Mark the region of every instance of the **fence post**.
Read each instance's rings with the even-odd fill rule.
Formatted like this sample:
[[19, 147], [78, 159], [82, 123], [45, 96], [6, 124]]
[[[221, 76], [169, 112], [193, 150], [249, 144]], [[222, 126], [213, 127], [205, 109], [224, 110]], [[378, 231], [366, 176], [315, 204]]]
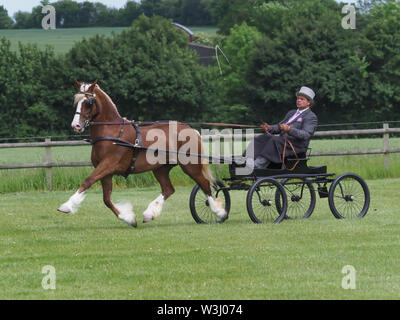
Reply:
[[[44, 170], [46, 170], [46, 182], [47, 188], [48, 190], [52, 190], [53, 183], [52, 182], [53, 178], [52, 171], [52, 167], [48, 167]], [[51, 157], [51, 147], [50, 145], [45, 147], [46, 157], [46, 161], [48, 164], [52, 162]], [[50, 143], [51, 141], [51, 137], [46, 137], [45, 140], [46, 143]]]
[[[384, 133], [383, 138], [383, 142], [384, 160], [384, 166], [386, 170], [389, 170], [390, 164], [389, 165], [390, 156], [388, 152], [389, 148], [389, 133]], [[383, 125], [383, 129], [385, 130], [389, 129], [389, 125], [388, 123], [384, 123]]]

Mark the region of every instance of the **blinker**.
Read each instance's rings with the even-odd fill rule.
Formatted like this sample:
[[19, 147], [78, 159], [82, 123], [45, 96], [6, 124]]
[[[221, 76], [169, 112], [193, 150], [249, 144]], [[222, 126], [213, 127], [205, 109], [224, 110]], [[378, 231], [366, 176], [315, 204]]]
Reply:
[[95, 98], [88, 98], [87, 101], [88, 106], [91, 107], [92, 107], [95, 102]]

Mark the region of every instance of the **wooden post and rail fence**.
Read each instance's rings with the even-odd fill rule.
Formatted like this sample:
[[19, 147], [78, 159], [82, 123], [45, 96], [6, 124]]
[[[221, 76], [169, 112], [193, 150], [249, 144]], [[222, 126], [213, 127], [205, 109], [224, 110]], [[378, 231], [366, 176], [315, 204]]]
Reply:
[[[44, 142], [18, 143], [4, 143], [0, 144], [0, 149], [9, 148], [45, 147], [45, 162], [39, 163], [11, 164], [0, 164], [0, 170], [4, 169], [45, 168], [46, 172], [47, 189], [52, 190], [52, 168], [59, 167], [79, 167], [92, 166], [91, 162], [53, 162], [52, 157], [51, 148], [56, 147], [91, 145], [85, 141], [51, 141], [51, 137], [47, 137]], [[316, 131], [314, 137], [327, 137], [349, 135], [383, 135], [383, 149], [356, 150], [336, 151], [312, 152], [312, 156], [334, 156], [357, 155], [380, 154], [384, 154], [384, 166], [388, 171], [389, 167], [389, 155], [392, 153], [400, 153], [400, 148], [389, 148], [389, 135], [392, 133], [400, 133], [400, 128], [390, 128], [388, 123], [384, 123], [383, 128], [377, 129], [336, 130], [328, 131]], [[218, 137], [226, 139], [231, 139], [231, 141], [238, 141], [234, 139], [239, 138], [253, 139], [256, 134], [248, 135], [222, 134], [202, 136], [202, 141], [209, 141]]]

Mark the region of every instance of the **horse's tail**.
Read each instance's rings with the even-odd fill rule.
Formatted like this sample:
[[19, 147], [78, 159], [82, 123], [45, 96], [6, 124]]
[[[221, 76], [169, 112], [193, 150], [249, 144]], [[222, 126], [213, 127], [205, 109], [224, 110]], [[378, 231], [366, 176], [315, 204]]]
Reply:
[[214, 177], [212, 173], [208, 163], [202, 163], [202, 173], [203, 175], [209, 182], [214, 183], [216, 179]]
[[[209, 165], [207, 161], [204, 161], [204, 159], [201, 159], [200, 164], [201, 162], [202, 170], [203, 171], [201, 171], [203, 175], [209, 182], [214, 183], [215, 183], [216, 180], [212, 173]], [[194, 129], [198, 135], [199, 139], [200, 149], [200, 154], [204, 154], [203, 142], [202, 144], [202, 142], [200, 133], [196, 130]]]

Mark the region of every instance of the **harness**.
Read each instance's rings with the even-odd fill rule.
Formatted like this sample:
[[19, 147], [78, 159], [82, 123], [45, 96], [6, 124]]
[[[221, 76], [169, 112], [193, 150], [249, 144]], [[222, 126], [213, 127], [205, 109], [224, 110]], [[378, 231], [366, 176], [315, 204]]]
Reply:
[[[98, 114], [93, 115], [93, 105], [97, 103], [95, 94], [91, 93], [83, 92], [86, 96], [91, 96], [87, 99], [87, 103], [90, 109], [89, 115], [87, 116], [80, 112], [74, 112], [81, 116], [85, 119], [84, 124], [85, 128], [95, 124], [118, 124], [122, 125], [120, 132], [118, 137], [100, 137], [92, 139], [84, 139], [93, 145], [100, 141], [111, 141], [117, 145], [128, 145], [132, 146], [133, 152], [132, 159], [130, 165], [126, 171], [121, 175], [126, 178], [134, 171], [135, 167], [135, 163], [139, 154], [140, 150], [146, 150], [147, 148], [142, 145], [142, 136], [140, 131], [140, 127], [133, 121], [128, 121], [123, 117], [122, 122], [114, 123], [107, 123], [109, 122], [99, 123], [93, 122], [93, 120]], [[133, 145], [129, 142], [121, 139], [125, 128], [125, 124], [130, 124], [132, 125], [136, 133], [136, 137], [135, 142]]]
[[[93, 121], [98, 114], [93, 114], [93, 105], [97, 104], [95, 93], [83, 92], [80, 93], [86, 95], [87, 103], [90, 109], [88, 117], [80, 112], [75, 112], [75, 113], [85, 118], [84, 124], [85, 128], [94, 125], [122, 125], [120, 132], [118, 137], [110, 137], [108, 136], [91, 139], [84, 139], [93, 145], [98, 142], [103, 141], [111, 141], [115, 145], [132, 148], [133, 152], [131, 162], [129, 168], [121, 175], [126, 178], [135, 170], [135, 163], [141, 150], [148, 150], [156, 152], [162, 152], [179, 154], [187, 156], [194, 156], [200, 158], [206, 158], [210, 161], [214, 160], [223, 161], [233, 161], [234, 158], [216, 157], [200, 154], [194, 154], [187, 152], [183, 152], [171, 150], [155, 149], [143, 146], [142, 143], [142, 137], [139, 125], [145, 125], [154, 124], [154, 122], [132, 121], [122, 118], [122, 121], [110, 122], [95, 122]], [[121, 138], [126, 124], [131, 124], [136, 132], [136, 138], [134, 144], [122, 139]], [[201, 124], [222, 126], [255, 128], [257, 126], [249, 125], [218, 123], [194, 122], [193, 121], [185, 124]], [[288, 142], [292, 149], [297, 159], [298, 157], [291, 143], [285, 139], [284, 151], [283, 153], [282, 162], [285, 163], [286, 143]], [[297, 161], [293, 167], [288, 170], [294, 170], [298, 163]]]
[[[135, 167], [135, 163], [139, 154], [140, 150], [147, 150], [147, 147], [142, 146], [142, 138], [139, 126], [133, 121], [131, 121], [131, 125], [133, 126], [136, 133], [136, 137], [134, 145], [125, 140], [121, 139], [122, 134], [124, 130], [124, 124], [121, 130], [118, 138], [112, 137], [101, 137], [93, 139], [84, 139], [89, 142], [93, 145], [100, 141], [112, 141], [114, 144], [126, 146], [126, 145], [132, 146], [133, 151], [133, 153], [130, 165], [126, 171], [121, 175], [126, 178], [134, 171]], [[125, 121], [122, 122], [125, 123]]]

